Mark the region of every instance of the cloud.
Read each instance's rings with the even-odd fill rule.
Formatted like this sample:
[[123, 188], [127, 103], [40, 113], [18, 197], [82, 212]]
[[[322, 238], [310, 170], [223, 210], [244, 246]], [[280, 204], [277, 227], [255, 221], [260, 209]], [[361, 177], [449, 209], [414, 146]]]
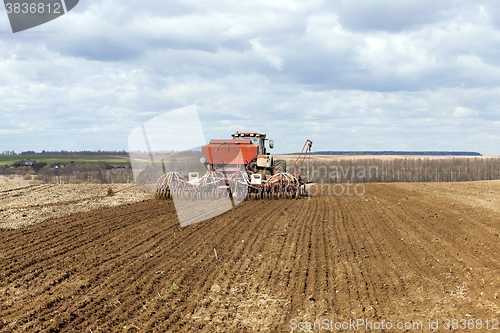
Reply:
[[457, 118], [468, 118], [477, 116], [480, 113], [477, 111], [469, 108], [463, 107], [456, 107], [453, 113], [453, 116]]
[[278, 55], [274, 54], [272, 54], [270, 50], [265, 47], [260, 43], [260, 39], [253, 39], [249, 41], [252, 46], [252, 48], [257, 55], [258, 56], [267, 60], [267, 61], [270, 65], [280, 71], [283, 67], [283, 61]]
[[[80, 4], [67, 15], [31, 31], [39, 33], [0, 34], [0, 150], [101, 149], [126, 149], [128, 133], [141, 123], [170, 110], [193, 104], [197, 105], [207, 138], [227, 138], [234, 130], [254, 130], [264, 132], [276, 140], [276, 152], [296, 151], [306, 138], [312, 138], [316, 150], [474, 150], [498, 155], [500, 120], [500, 43], [499, 6], [487, 1], [458, 0], [432, 1], [358, 0], [339, 2], [285, 0], [272, 2], [260, 1], [241, 3], [219, 0], [208, 3], [195, 0], [150, 1], [146, 4], [130, 0], [101, 2], [90, 0]], [[6, 18], [0, 15], [0, 27], [8, 28]], [[483, 139], [487, 137], [491, 139], [486, 149]]]
[[450, 0], [434, 1], [430, 0], [414, 1], [382, 0], [344, 0], [333, 5], [339, 15], [339, 22], [347, 28], [362, 31], [372, 31], [379, 30], [395, 32], [399, 32], [406, 30], [414, 29], [439, 22], [446, 21], [472, 7], [472, 1]]

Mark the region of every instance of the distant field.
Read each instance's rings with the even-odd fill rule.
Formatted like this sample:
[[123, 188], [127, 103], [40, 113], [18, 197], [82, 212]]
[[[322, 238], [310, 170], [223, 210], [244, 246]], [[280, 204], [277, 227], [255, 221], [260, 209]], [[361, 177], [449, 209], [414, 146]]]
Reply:
[[[52, 156], [34, 155], [18, 155], [14, 156], [0, 156], [0, 164], [9, 164], [21, 160], [35, 160], [38, 162], [45, 162], [49, 164], [62, 163], [68, 163], [72, 161], [76, 163], [94, 163], [105, 162], [110, 164], [121, 165], [129, 164], [129, 156], [98, 155], [56, 155]], [[311, 161], [330, 161], [353, 160], [364, 160], [368, 159], [383, 160], [415, 159], [440, 159], [461, 158], [484, 159], [491, 158], [495, 156], [453, 156], [449, 155], [441, 156], [425, 156], [407, 155], [403, 156], [389, 155], [311, 155]], [[295, 155], [275, 155], [275, 158], [284, 159], [289, 163], [294, 161], [299, 156]], [[144, 156], [144, 160], [148, 161], [150, 156]]]
[[9, 164], [22, 160], [34, 160], [38, 162], [45, 162], [49, 164], [62, 163], [70, 163], [72, 160], [76, 163], [94, 163], [105, 162], [110, 164], [121, 165], [125, 165], [129, 163], [129, 158], [126, 156], [97, 155], [56, 155], [52, 156], [36, 155], [20, 155], [12, 156], [0, 156], [0, 164]]
[[[364, 160], [369, 159], [390, 161], [394, 160], [409, 159], [426, 159], [430, 160], [439, 159], [449, 159], [453, 158], [470, 159], [482, 159], [495, 158], [499, 156], [475, 156], [453, 155], [311, 155], [311, 161], [330, 161], [353, 160]], [[295, 161], [299, 155], [276, 155], [276, 158], [283, 159], [289, 161]]]

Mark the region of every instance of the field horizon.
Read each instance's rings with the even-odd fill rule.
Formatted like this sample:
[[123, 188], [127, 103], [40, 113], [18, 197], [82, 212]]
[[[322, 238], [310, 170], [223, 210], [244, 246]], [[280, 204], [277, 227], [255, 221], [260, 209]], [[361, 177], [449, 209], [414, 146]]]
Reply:
[[76, 163], [106, 163], [120, 165], [125, 165], [129, 164], [129, 160], [128, 156], [106, 155], [0, 155], [0, 165], [3, 164], [9, 165], [18, 161], [23, 160], [34, 160], [38, 162], [45, 162], [49, 164], [62, 163], [70, 163], [72, 160]]

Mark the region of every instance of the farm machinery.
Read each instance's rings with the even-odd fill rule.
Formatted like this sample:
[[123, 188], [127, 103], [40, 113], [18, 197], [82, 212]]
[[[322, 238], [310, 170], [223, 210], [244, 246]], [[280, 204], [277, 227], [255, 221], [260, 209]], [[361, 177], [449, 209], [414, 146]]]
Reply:
[[[233, 203], [247, 199], [251, 200], [266, 199], [287, 199], [298, 198], [305, 195], [305, 184], [309, 175], [309, 159], [313, 141], [307, 140], [299, 156], [292, 166], [292, 171], [287, 172], [286, 160], [276, 159], [268, 153], [266, 146], [266, 140], [270, 149], [274, 147], [274, 141], [266, 139], [266, 134], [251, 132], [237, 132], [231, 135], [233, 139], [212, 139], [208, 144], [201, 147], [201, 156], [200, 161], [203, 166], [204, 172], [189, 172], [185, 174], [175, 171], [165, 172], [156, 180], [156, 198], [161, 200], [175, 197], [183, 199], [211, 199], [230, 198]], [[306, 176], [300, 175], [306, 171]]]

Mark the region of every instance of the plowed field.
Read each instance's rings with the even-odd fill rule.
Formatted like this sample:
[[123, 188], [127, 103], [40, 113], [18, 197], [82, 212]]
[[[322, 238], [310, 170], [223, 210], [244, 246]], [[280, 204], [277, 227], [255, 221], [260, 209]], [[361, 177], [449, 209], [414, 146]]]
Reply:
[[[500, 185], [497, 181], [465, 184], [367, 184], [364, 196], [322, 196], [296, 200], [248, 201], [217, 217], [183, 228], [179, 226], [174, 207], [170, 201], [149, 201], [75, 214], [14, 230], [0, 229], [0, 332], [205, 332], [302, 331], [292, 323], [330, 320], [334, 323], [361, 320], [391, 322], [394, 329], [398, 322], [422, 322], [424, 331], [428, 331], [429, 320], [439, 320], [439, 328], [443, 329], [443, 319], [483, 319], [483, 332], [487, 321], [500, 320], [500, 227], [498, 197]], [[478, 202], [471, 199], [475, 193], [483, 194]]]

